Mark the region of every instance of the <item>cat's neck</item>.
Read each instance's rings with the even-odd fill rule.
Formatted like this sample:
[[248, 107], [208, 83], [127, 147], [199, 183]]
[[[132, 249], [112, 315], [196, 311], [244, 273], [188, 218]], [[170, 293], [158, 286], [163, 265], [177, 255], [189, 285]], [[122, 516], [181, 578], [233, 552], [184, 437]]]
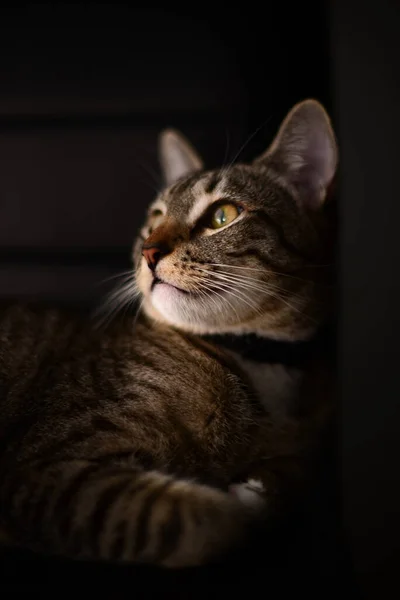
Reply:
[[[316, 330], [304, 336], [302, 331], [297, 337], [284, 337], [277, 339], [266, 333], [257, 331], [213, 333], [188, 332], [182, 331], [179, 327], [178, 331], [182, 334], [208, 342], [235, 355], [243, 360], [261, 364], [261, 363], [280, 364], [288, 367], [301, 368], [316, 357], [326, 358], [328, 354], [333, 358], [334, 352], [335, 325], [330, 319]], [[158, 323], [143, 313], [139, 317], [138, 322], [143, 321], [147, 326], [169, 328], [166, 324]]]
[[306, 339], [296, 340], [278, 340], [252, 333], [236, 334], [227, 333], [223, 334], [211, 334], [200, 336], [204, 339], [224, 349], [239, 355], [242, 359], [259, 363], [281, 364], [290, 367], [296, 367], [300, 368], [317, 355], [325, 354], [328, 349], [332, 338], [330, 327], [324, 326], [317, 332]]

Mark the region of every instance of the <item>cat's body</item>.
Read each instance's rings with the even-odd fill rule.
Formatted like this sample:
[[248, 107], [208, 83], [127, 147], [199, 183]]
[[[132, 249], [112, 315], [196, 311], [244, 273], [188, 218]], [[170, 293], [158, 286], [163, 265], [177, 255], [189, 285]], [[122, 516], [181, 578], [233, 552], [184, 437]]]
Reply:
[[[294, 202], [296, 184], [277, 175], [273, 159], [269, 166], [232, 167], [231, 171], [179, 177], [156, 202], [150, 213], [150, 220], [135, 248], [134, 256], [145, 315], [117, 320], [104, 330], [84, 320], [48, 311], [13, 306], [0, 311], [0, 525], [10, 542], [74, 557], [145, 561], [171, 566], [199, 564], [218, 556], [240, 540], [260, 509], [260, 489], [271, 512], [280, 493], [295, 481], [325, 422], [329, 381], [322, 379], [318, 347], [301, 366], [261, 360], [219, 343], [218, 334], [267, 336], [291, 344], [311, 338], [326, 312], [326, 262], [331, 250], [326, 220], [316, 213], [310, 217]], [[321, 180], [315, 187], [302, 177], [299, 181], [313, 203], [332, 179], [334, 168], [328, 174], [318, 171]], [[304, 103], [301, 123], [315, 114], [330, 130], [320, 105]], [[204, 220], [211, 206], [218, 214], [217, 227], [226, 227], [224, 242]], [[185, 146], [182, 155], [163, 168], [186, 162], [197, 168], [197, 160]], [[245, 235], [237, 245], [238, 229], [229, 225], [240, 221]], [[245, 482], [249, 477], [252, 482], [248, 496]]]
[[[257, 391], [257, 380], [226, 352], [200, 339], [145, 320], [136, 324], [129, 317], [116, 322], [104, 332], [89, 326], [88, 321], [69, 317], [61, 313], [24, 307], [13, 307], [3, 312], [0, 324], [0, 378], [1, 384], [0, 475], [2, 483], [0, 494], [7, 508], [12, 497], [16, 503], [13, 510], [2, 512], [1, 529], [13, 543], [68, 555], [119, 560], [146, 560], [184, 565], [199, 561], [182, 542], [185, 520], [176, 523], [164, 536], [156, 529], [156, 550], [150, 554], [147, 544], [153, 535], [148, 510], [159, 511], [166, 498], [151, 496], [166, 482], [157, 480], [147, 491], [139, 489], [142, 495], [137, 523], [145, 523], [142, 533], [145, 537], [134, 551], [140, 529], [133, 527], [124, 543], [114, 533], [105, 535], [104, 528], [124, 525], [128, 532], [129, 516], [112, 504], [121, 502], [122, 493], [130, 494], [133, 505], [136, 481], [141, 469], [152, 470], [227, 490], [230, 483], [240, 481], [252, 474], [252, 465], [259, 467], [257, 477], [267, 476], [275, 461], [287, 457], [291, 464], [301, 464], [301, 451], [314, 440], [307, 418], [302, 424], [298, 421], [300, 370], [280, 365], [253, 364], [253, 368], [270, 370], [262, 389]], [[214, 498], [202, 506], [202, 490], [188, 486], [188, 513], [197, 514], [200, 529], [207, 533], [207, 514], [215, 504]], [[229, 497], [225, 508], [222, 494], [220, 512], [228, 519], [206, 555], [226, 551], [237, 536], [229, 533], [229, 507], [236, 511]], [[86, 491], [91, 496], [88, 508], [80, 475], [88, 469], [99, 475], [99, 483], [86, 484]], [[76, 527], [72, 525], [75, 511], [85, 511], [83, 523]], [[29, 489], [30, 478], [41, 478], [40, 486]], [[264, 474], [259, 466], [265, 458], [268, 468]], [[70, 529], [59, 532], [70, 518]], [[274, 500], [275, 489], [270, 488], [270, 501]], [[165, 511], [176, 510], [166, 502]], [[301, 426], [307, 427], [303, 439]], [[172, 490], [165, 488], [165, 497]]]
[[[238, 369], [222, 355], [219, 361], [208, 344], [159, 324], [152, 324], [145, 318], [137, 323], [130, 317], [117, 320], [105, 331], [100, 331], [85, 319], [71, 318], [66, 314], [21, 306], [10, 308], [0, 322], [1, 438], [3, 459], [15, 461], [16, 466], [24, 461], [72, 458], [137, 464], [138, 460], [145, 467], [168, 469], [177, 474], [227, 484], [236, 468], [240, 469], [238, 452], [234, 447], [244, 445], [243, 435], [255, 424], [254, 417], [260, 413], [258, 403], [250, 402]], [[242, 456], [243, 464], [247, 464], [247, 456]], [[185, 464], [181, 461], [184, 447]]]

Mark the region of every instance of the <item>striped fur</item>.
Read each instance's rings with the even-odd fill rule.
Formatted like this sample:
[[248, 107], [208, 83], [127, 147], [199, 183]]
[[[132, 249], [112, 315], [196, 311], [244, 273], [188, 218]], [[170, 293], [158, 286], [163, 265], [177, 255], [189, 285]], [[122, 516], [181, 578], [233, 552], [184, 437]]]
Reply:
[[[257, 482], [237, 494], [237, 485], [248, 477], [262, 480], [269, 512], [280, 503], [282, 489], [290, 489], [303, 469], [304, 452], [312, 446], [325, 419], [326, 402], [319, 402], [328, 385], [312, 372], [301, 378], [294, 401], [283, 411], [269, 410], [268, 391], [252, 380], [252, 371], [229, 353], [202, 339], [200, 333], [232, 331], [238, 334], [248, 331], [283, 339], [302, 339], [311, 333], [327, 311], [327, 263], [331, 256], [330, 226], [326, 216], [303, 205], [304, 177], [299, 195], [291, 173], [278, 173], [276, 148], [252, 166], [238, 165], [211, 173], [198, 172], [202, 162], [175, 133], [169, 132], [162, 144], [167, 179], [179, 175], [156, 200], [134, 250], [137, 283], [144, 303], [139, 318], [117, 318], [103, 330], [81, 317], [32, 307], [4, 306], [0, 313], [0, 520], [2, 534], [13, 544], [71, 557], [152, 563], [171, 567], [195, 565], [216, 559], [240, 542], [261, 515]], [[204, 212], [222, 197], [245, 206], [237, 222], [215, 233], [203, 226]], [[169, 248], [152, 272], [141, 255], [143, 241]], [[293, 113], [297, 120], [304, 114], [310, 121], [310, 104], [305, 103]], [[311, 105], [319, 123], [323, 109], [315, 103]], [[174, 165], [169, 165], [168, 148], [172, 140]], [[157, 279], [165, 289], [158, 297]], [[330, 132], [328, 119], [324, 115], [326, 132]]]

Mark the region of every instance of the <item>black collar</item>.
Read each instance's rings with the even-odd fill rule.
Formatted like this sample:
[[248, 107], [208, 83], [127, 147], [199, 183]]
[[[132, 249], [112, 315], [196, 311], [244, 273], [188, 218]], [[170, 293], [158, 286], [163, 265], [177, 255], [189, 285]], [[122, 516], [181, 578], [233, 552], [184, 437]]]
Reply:
[[206, 340], [219, 346], [238, 354], [244, 359], [262, 363], [281, 364], [290, 367], [302, 367], [315, 356], [319, 356], [326, 351], [327, 341], [326, 336], [320, 332], [308, 340], [302, 341], [279, 341], [268, 338], [259, 337], [255, 334], [234, 335], [232, 334], [221, 334], [205, 335], [201, 337]]

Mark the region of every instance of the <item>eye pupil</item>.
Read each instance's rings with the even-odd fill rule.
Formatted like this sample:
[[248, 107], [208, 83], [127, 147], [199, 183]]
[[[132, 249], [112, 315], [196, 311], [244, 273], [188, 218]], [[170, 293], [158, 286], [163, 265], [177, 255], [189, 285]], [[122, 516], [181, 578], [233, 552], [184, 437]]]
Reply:
[[221, 208], [217, 210], [216, 215], [216, 219], [221, 225], [225, 224], [226, 220], [227, 220], [225, 211]]
[[211, 223], [211, 228], [216, 229], [221, 228], [229, 224], [236, 219], [240, 212], [237, 206], [233, 204], [226, 204], [216, 209], [212, 216]]

